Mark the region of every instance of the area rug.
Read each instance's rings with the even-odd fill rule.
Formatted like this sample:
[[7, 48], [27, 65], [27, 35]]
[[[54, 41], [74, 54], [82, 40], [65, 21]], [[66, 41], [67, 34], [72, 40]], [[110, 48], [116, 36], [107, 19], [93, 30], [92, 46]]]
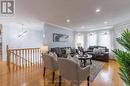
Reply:
[[106, 62], [97, 61], [94, 60], [93, 59], [92, 64], [90, 68], [90, 80], [91, 82], [94, 81], [94, 80], [98, 74], [102, 69], [105, 63]]

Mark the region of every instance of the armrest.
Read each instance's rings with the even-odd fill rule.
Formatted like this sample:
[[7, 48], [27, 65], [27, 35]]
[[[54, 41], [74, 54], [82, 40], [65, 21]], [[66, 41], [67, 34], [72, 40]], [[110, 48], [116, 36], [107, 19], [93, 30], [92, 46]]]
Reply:
[[80, 69], [84, 72], [85, 71], [87, 71], [85, 72], [90, 71], [90, 65], [87, 66], [83, 68]]

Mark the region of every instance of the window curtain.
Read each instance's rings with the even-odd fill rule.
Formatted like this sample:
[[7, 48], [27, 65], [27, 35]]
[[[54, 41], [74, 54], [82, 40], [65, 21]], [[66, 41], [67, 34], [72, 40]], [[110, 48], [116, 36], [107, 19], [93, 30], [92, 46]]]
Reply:
[[92, 32], [88, 33], [87, 38], [87, 44], [88, 48], [90, 46], [106, 46], [107, 48], [111, 48], [111, 42], [110, 31], [108, 30], [104, 30], [106, 31], [102, 31]]
[[97, 44], [97, 36], [96, 32], [90, 32], [92, 33], [88, 33], [87, 36], [87, 47], [92, 46], [98, 45]]
[[100, 31], [98, 34], [98, 46], [105, 46], [110, 49], [111, 49], [111, 45], [110, 36], [110, 32], [108, 31]]

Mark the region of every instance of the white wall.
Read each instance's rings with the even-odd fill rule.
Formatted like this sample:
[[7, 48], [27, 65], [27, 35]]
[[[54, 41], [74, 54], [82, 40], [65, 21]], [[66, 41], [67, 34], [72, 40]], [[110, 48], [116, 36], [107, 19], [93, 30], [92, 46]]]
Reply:
[[[74, 37], [74, 32], [72, 30], [66, 29], [62, 27], [52, 25], [48, 24], [43, 25], [45, 26], [45, 35], [46, 41], [49, 47], [49, 48], [56, 47], [74, 47], [74, 39], [73, 41]], [[67, 42], [53, 42], [53, 33], [56, 33], [69, 35], [69, 41]]]
[[115, 32], [114, 36], [115, 40], [114, 39], [115, 44], [115, 48], [118, 49], [125, 50], [116, 40], [116, 38], [121, 36], [121, 34], [127, 27], [130, 31], [130, 21], [125, 21], [127, 22], [124, 22], [114, 26], [114, 32]]
[[[28, 25], [24, 24], [24, 28], [23, 30], [28, 32], [24, 35], [25, 36], [19, 38], [18, 35], [22, 30], [22, 24], [21, 24], [14, 22], [12, 23], [6, 23], [2, 25], [3, 27], [3, 31], [2, 35], [3, 39], [2, 38], [3, 44], [2, 46], [3, 50], [2, 52], [3, 56], [3, 60], [6, 60], [6, 46], [8, 45], [10, 49], [15, 48], [40, 48], [42, 45], [47, 43], [49, 47], [49, 48], [54, 47], [74, 47], [74, 41], [73, 39], [74, 35], [72, 30], [69, 30], [62, 27], [46, 24], [40, 23], [42, 24], [36, 25], [30, 25], [30, 23], [28, 27]], [[53, 33], [57, 33], [69, 35], [69, 41], [67, 42], [53, 42]]]
[[[11, 48], [39, 48], [43, 45], [44, 41], [43, 34], [44, 34], [43, 25], [42, 25], [38, 27], [33, 27], [32, 28], [34, 28], [36, 29], [31, 29], [31, 28], [31, 27], [25, 27], [24, 26], [24, 30], [28, 31], [27, 32], [24, 36], [19, 38], [18, 35], [22, 30], [22, 25], [15, 23], [7, 23], [9, 24], [4, 24], [3, 27], [3, 32], [2, 36], [3, 34], [3, 38], [2, 42], [3, 40], [3, 46], [2, 44], [3, 50], [3, 60], [7, 59], [6, 58], [6, 45], [8, 45], [10, 49]], [[37, 29], [38, 28], [38, 31]]]

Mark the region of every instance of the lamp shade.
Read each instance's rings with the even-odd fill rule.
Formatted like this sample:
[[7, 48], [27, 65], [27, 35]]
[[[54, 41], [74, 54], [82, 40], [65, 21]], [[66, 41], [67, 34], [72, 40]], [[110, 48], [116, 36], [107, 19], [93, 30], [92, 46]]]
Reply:
[[45, 45], [41, 47], [40, 50], [41, 53], [44, 54], [48, 52], [48, 47], [49, 46]]

